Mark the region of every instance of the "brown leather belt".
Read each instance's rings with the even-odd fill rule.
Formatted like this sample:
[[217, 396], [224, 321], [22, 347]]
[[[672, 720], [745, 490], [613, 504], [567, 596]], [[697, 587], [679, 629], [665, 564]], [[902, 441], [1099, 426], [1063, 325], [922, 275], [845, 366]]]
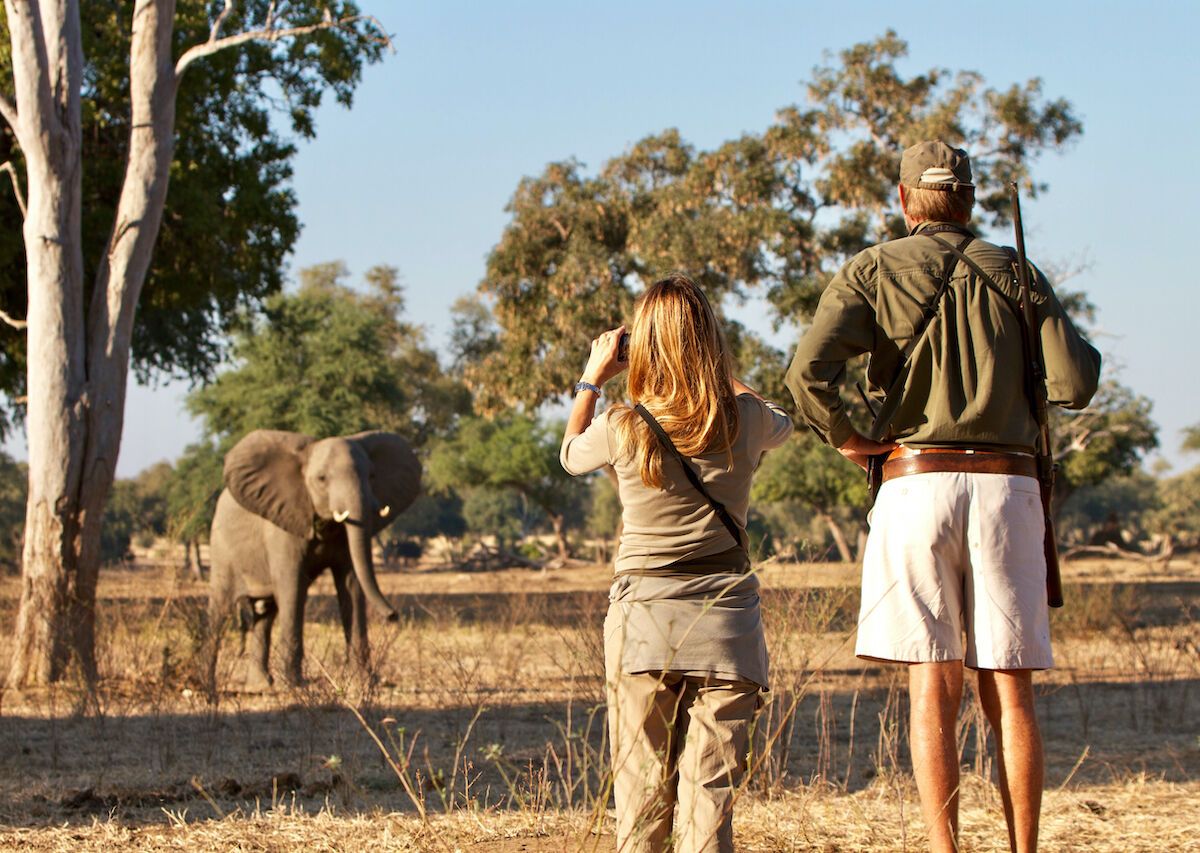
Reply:
[[889, 455], [883, 466], [882, 478], [884, 482], [903, 476], [932, 472], [955, 472], [1001, 474], [1037, 477], [1037, 469], [1033, 455], [1018, 453], [990, 451], [965, 448], [923, 448], [919, 449], [899, 447]]

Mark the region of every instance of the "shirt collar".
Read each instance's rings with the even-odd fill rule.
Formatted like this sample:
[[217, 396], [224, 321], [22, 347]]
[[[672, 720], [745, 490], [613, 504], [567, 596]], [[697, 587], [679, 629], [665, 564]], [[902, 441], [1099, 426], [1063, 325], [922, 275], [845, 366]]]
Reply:
[[937, 233], [948, 231], [957, 232], [964, 235], [973, 235], [973, 232], [963, 224], [955, 222], [926, 220], [919, 223], [912, 228], [909, 232], [909, 236], [915, 236], [924, 232]]

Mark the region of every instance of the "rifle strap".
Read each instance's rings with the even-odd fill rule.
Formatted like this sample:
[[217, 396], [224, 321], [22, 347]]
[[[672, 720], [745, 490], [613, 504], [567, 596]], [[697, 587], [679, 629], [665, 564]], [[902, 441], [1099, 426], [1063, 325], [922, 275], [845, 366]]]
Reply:
[[948, 256], [945, 262], [936, 292], [922, 310], [922, 314], [909, 341], [902, 350], [900, 364], [895, 377], [886, 392], [884, 400], [876, 414], [870, 430], [869, 437], [874, 440], [882, 440], [882, 431], [890, 425], [890, 421], [900, 401], [900, 392], [904, 384], [911, 355], [926, 333], [932, 320], [936, 315], [941, 302], [949, 287], [950, 282], [958, 262], [958, 256], [967, 257], [961, 251], [975, 238], [968, 232], [957, 248], [945, 241], [930, 234], [929, 236], [951, 249], [955, 254]]
[[648, 410], [638, 403], [633, 409], [646, 423], [658, 439], [662, 447], [677, 461], [691, 485], [699, 492], [712, 508], [738, 546], [746, 551], [746, 544], [743, 540], [742, 531], [723, 504], [711, 496], [699, 476], [675, 446], [666, 432]]
[[[1031, 329], [1028, 324], [1020, 300], [1015, 306], [1012, 300], [1000, 287], [978, 264], [955, 247], [935, 235], [930, 234], [930, 238], [937, 241], [950, 251], [955, 254], [977, 274], [984, 283], [1003, 298], [1018, 319], [1024, 343], [1026, 392], [1034, 419], [1040, 424], [1037, 395], [1044, 392], [1045, 384], [1045, 374], [1041, 359], [1040, 336], [1037, 329]], [[1021, 300], [1027, 298], [1022, 291]]]

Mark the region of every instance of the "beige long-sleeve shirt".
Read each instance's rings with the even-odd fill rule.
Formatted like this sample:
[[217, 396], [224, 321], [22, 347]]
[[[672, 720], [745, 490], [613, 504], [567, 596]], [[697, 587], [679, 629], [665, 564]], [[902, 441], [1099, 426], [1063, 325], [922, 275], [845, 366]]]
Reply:
[[[610, 465], [616, 470], [624, 524], [615, 565], [617, 572], [662, 567], [680, 560], [717, 554], [737, 545], [706, 500], [692, 486], [673, 458], [664, 455], [663, 467], [664, 489], [650, 489], [642, 483], [637, 460], [618, 448], [614, 427], [609, 420], [611, 409], [599, 414], [583, 433], [565, 436], [559, 453], [565, 471], [576, 476]], [[763, 402], [748, 394], [738, 396], [740, 429], [731, 454], [716, 453], [691, 459], [710, 494], [723, 504], [740, 527], [746, 524], [752, 475], [765, 451], [782, 445], [794, 428], [788, 415], [775, 404]]]
[[[730, 535], [705, 498], [691, 485], [673, 457], [664, 455], [662, 490], [643, 485], [636, 458], [619, 450], [609, 410], [596, 417], [584, 432], [564, 437], [560, 457], [564, 469], [577, 476], [611, 464], [616, 471], [623, 512], [623, 528], [605, 626], [606, 647], [620, 654], [616, 664], [626, 673], [673, 671], [769, 686], [769, 664], [759, 606], [759, 577], [747, 571], [745, 552]], [[765, 451], [783, 444], [792, 431], [792, 421], [780, 407], [746, 394], [738, 396], [740, 430], [731, 453], [713, 454], [692, 459], [706, 488], [743, 529], [747, 518], [752, 474]]]

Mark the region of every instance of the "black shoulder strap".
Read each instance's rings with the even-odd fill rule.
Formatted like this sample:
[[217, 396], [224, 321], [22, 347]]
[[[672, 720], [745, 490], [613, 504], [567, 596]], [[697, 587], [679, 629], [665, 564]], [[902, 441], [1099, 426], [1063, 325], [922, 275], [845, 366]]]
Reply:
[[[973, 260], [954, 247], [934, 235], [929, 235], [959, 256], [981, 279], [985, 284], [998, 294], [1016, 315], [1025, 345], [1023, 352], [1040, 353], [1040, 340], [1036, 329], [1029, 329], [1020, 299], [1014, 300], [1000, 288], [998, 284]], [[1037, 405], [1035, 393], [1038, 383], [1044, 383], [1044, 366], [1032, 361], [1027, 357], [1025, 361], [1025, 388], [1035, 420], [1037, 419]], [[1014, 251], [1006, 249], [1014, 264], [1018, 262]], [[1032, 349], [1029, 342], [1033, 342]], [[1040, 354], [1033, 357], [1040, 358]]]
[[704, 486], [702, 480], [675, 446], [666, 432], [648, 410], [638, 403], [633, 409], [646, 423], [658, 439], [663, 448], [676, 459], [690, 483], [708, 502], [731, 536], [740, 547], [745, 548], [741, 530], [723, 504], [714, 499]]
[[1020, 316], [1019, 304], [1001, 289], [999, 285], [972, 259], [962, 251], [962, 246], [956, 247], [933, 234], [928, 234], [930, 238], [935, 240], [948, 250], [966, 265], [982, 279], [984, 283], [1004, 299]]
[[905, 380], [909, 360], [918, 343], [922, 340], [948, 288], [959, 259], [967, 257], [962, 251], [975, 237], [968, 232], [957, 248], [933, 234], [926, 235], [951, 250], [952, 254], [947, 257], [942, 272], [938, 289], [928, 303], [923, 307], [921, 316], [911, 337], [901, 353], [900, 366], [892, 383], [886, 391], [885, 398], [874, 420], [869, 437], [875, 440], [882, 440], [882, 430], [886, 429], [899, 403], [899, 393]]

